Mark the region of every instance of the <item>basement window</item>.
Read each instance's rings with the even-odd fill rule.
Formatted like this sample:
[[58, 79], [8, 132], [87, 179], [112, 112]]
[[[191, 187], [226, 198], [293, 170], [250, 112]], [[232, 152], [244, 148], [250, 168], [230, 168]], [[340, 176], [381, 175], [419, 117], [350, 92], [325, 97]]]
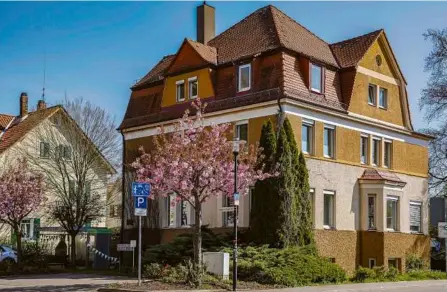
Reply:
[[250, 90], [251, 86], [251, 64], [247, 64], [239, 66], [238, 77], [238, 90], [239, 92], [246, 91]]

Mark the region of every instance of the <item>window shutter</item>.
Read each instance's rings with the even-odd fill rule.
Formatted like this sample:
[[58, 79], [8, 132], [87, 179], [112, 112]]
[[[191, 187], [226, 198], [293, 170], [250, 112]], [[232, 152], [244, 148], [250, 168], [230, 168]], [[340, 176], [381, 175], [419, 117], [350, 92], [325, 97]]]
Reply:
[[34, 239], [37, 240], [40, 238], [40, 218], [34, 218]]

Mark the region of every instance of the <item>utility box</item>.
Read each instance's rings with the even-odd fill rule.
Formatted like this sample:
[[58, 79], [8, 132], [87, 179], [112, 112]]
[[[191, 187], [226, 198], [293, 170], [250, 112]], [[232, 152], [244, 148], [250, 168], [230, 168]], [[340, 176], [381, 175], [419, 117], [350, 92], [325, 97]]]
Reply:
[[225, 280], [229, 280], [229, 264], [230, 258], [228, 253], [220, 252], [204, 252], [203, 255], [203, 262], [206, 268], [207, 272], [211, 273], [220, 277]]

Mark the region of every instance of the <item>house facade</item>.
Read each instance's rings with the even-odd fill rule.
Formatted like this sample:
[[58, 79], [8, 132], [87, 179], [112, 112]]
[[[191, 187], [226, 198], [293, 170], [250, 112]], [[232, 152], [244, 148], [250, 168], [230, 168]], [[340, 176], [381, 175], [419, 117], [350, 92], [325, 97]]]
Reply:
[[[56, 106], [48, 107], [43, 100], [39, 100], [35, 110], [29, 110], [28, 94], [22, 93], [18, 99], [20, 106], [20, 113], [16, 115], [10, 115], [0, 114], [0, 173], [20, 158], [26, 158], [31, 168], [38, 172], [43, 172], [46, 183], [45, 194], [47, 200], [44, 205], [30, 213], [21, 223], [22, 241], [34, 241], [38, 240], [52, 252], [62, 237], [68, 245], [70, 240], [63, 227], [55, 220], [49, 216], [47, 207], [54, 201], [55, 193], [54, 184], [58, 184], [61, 189], [67, 189], [76, 188], [75, 177], [73, 169], [74, 161], [80, 156], [75, 153], [77, 148], [70, 143], [76, 139], [83, 140], [85, 147], [89, 147], [93, 151], [97, 151], [94, 145], [71, 118], [62, 106]], [[93, 167], [86, 172], [85, 177], [86, 191], [97, 194], [104, 199], [104, 215], [92, 222], [89, 227], [94, 228], [106, 227], [107, 196], [109, 177], [117, 172], [99, 152]], [[14, 243], [16, 239], [9, 227], [4, 225], [0, 231], [2, 243]], [[78, 257], [82, 258], [85, 254], [85, 237], [83, 242], [78, 242]], [[57, 171], [57, 167], [63, 165], [66, 171], [62, 177]], [[55, 165], [56, 157], [67, 162]], [[50, 179], [54, 183], [49, 183]], [[78, 236], [80, 241], [82, 236]]]
[[[197, 8], [197, 41], [185, 39], [175, 54], [165, 56], [133, 87], [126, 113], [120, 128], [124, 138], [124, 161], [130, 163], [136, 159], [140, 145], [150, 152], [152, 136], [159, 134], [157, 129], [161, 124], [169, 131], [171, 123], [180, 117], [197, 96], [207, 103], [205, 123], [233, 123], [235, 135], [251, 144], [259, 141], [262, 125], [269, 119], [276, 123], [278, 111], [283, 112], [291, 122], [298, 146], [305, 155], [309, 172], [316, 243], [321, 255], [328, 257], [350, 272], [359, 266], [369, 267], [383, 265], [404, 269], [406, 256], [413, 252], [429, 260], [427, 181], [429, 137], [414, 131], [411, 121], [405, 79], [383, 29], [337, 43], [329, 44], [273, 6], [262, 7], [215, 37], [214, 27], [215, 9], [205, 3]], [[192, 210], [186, 203], [171, 207], [171, 197], [158, 201], [145, 226], [157, 230], [157, 242], [168, 241], [194, 224]], [[232, 224], [232, 217], [218, 211], [229, 203], [223, 198], [211, 198], [203, 206], [203, 223], [217, 231], [224, 230]], [[251, 196], [241, 197], [238, 225], [242, 227], [250, 227]], [[135, 228], [130, 195], [124, 195], [123, 228], [129, 230]], [[124, 186], [128, 186], [132, 176], [130, 169], [125, 176]]]

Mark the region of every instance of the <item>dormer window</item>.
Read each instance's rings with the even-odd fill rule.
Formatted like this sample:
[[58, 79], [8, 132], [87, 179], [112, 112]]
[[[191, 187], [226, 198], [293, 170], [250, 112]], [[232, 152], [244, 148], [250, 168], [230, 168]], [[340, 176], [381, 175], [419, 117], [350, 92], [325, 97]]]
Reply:
[[239, 66], [238, 77], [238, 90], [239, 92], [246, 91], [250, 90], [251, 86], [251, 64], [247, 64]]
[[198, 97], [198, 86], [197, 77], [193, 77], [188, 79], [188, 83], [189, 99], [194, 99]]
[[311, 90], [318, 93], [322, 93], [323, 85], [322, 80], [323, 82], [323, 78], [322, 74], [323, 70], [321, 66], [315, 64], [311, 64]]
[[176, 98], [177, 102], [180, 102], [185, 100], [185, 87], [184, 80], [180, 80], [176, 82]]

